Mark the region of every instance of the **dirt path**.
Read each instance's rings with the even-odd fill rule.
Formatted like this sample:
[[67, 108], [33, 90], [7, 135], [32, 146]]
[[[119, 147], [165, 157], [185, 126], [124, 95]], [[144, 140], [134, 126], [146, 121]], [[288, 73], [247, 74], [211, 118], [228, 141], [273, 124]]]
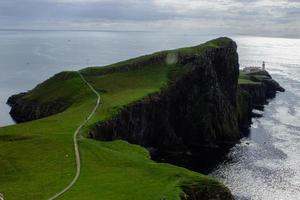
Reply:
[[78, 136], [80, 132], [80, 131], [94, 115], [97, 110], [98, 109], [101, 102], [101, 97], [99, 93], [91, 86], [89, 82], [86, 81], [86, 80], [80, 72], [78, 72], [82, 80], [93, 92], [97, 97], [97, 101], [95, 106], [93, 110], [90, 114], [80, 125], [76, 130], [74, 133], [73, 138], [74, 147], [76, 162], [76, 174], [72, 181], [71, 181], [69, 185], [62, 190], [61, 191], [50, 198], [47, 200], [52, 200], [56, 199], [62, 195], [66, 192], [75, 184], [78, 179], [80, 175], [81, 169], [81, 162], [79, 149], [78, 140]]

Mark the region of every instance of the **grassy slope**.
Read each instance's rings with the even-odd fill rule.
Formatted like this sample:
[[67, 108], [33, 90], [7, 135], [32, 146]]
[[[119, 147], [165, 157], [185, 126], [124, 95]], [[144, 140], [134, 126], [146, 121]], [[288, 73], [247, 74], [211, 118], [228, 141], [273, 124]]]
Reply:
[[[68, 183], [74, 174], [74, 161], [72, 145], [72, 135], [76, 127], [81, 122], [91, 109], [94, 104], [93, 94], [86, 90], [84, 85], [79, 77], [73, 79], [69, 85], [65, 84], [64, 87], [69, 88], [80, 85], [78, 92], [85, 98], [83, 103], [76, 103], [64, 113], [56, 115], [52, 117], [32, 122], [21, 124], [0, 129], [0, 189], [7, 199], [42, 199], [48, 197], [56, 191], [58, 191]], [[5, 137], [12, 138], [8, 140], [2, 137]]]
[[[64, 72], [40, 85], [24, 98], [42, 102], [59, 100], [63, 99], [72, 103], [71, 107], [64, 112], [44, 119], [8, 127], [0, 128], [0, 192], [5, 194], [6, 199], [45, 199], [65, 187], [71, 180], [75, 172], [75, 165], [72, 144], [72, 135], [77, 127], [89, 113], [95, 104], [96, 98], [75, 72]], [[200, 185], [220, 185], [210, 178], [184, 169], [166, 164], [158, 164], [150, 160], [147, 152], [142, 148], [122, 141], [102, 142], [95, 141], [82, 137], [80, 141], [80, 151], [82, 155], [82, 173], [79, 180], [71, 191], [60, 199], [160, 199], [164, 196], [168, 199], [179, 199], [181, 193], [180, 184], [187, 183], [200, 183]], [[160, 65], [156, 66], [146, 66], [142, 69], [95, 76], [95, 72], [103, 70], [103, 68], [91, 68], [87, 69], [86, 77], [98, 91], [102, 93], [103, 105], [98, 111], [83, 134], [96, 122], [110, 118], [118, 109], [127, 104], [140, 99], [149, 94], [158, 91], [167, 85], [169, 78], [181, 66], [173, 65]], [[195, 52], [202, 52], [203, 46], [180, 50], [188, 53]], [[222, 45], [227, 41], [208, 42], [207, 48], [212, 48]], [[135, 61], [130, 60], [109, 67], [122, 66]]]
[[[250, 79], [249, 73], [243, 72], [245, 71], [240, 70], [240, 73], [238, 83], [241, 84], [261, 84], [261, 82], [256, 82]], [[259, 74], [258, 76], [254, 76], [258, 78], [259, 78]]]

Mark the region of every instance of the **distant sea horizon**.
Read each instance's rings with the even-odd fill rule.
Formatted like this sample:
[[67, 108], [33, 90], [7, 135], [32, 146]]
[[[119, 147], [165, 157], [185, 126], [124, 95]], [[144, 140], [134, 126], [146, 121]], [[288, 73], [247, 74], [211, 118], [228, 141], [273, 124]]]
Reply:
[[275, 33], [270, 34], [252, 33], [253, 34], [237, 33], [204, 33], [200, 31], [192, 31], [194, 32], [186, 31], [179, 32], [169, 31], [164, 31], [158, 30], [160, 31], [152, 30], [123, 30], [103, 29], [47, 29], [33, 28], [29, 29], [17, 28], [0, 28], [0, 31], [27, 31], [48, 32], [98, 32], [138, 32], [142, 33], [151, 32], [155, 33], [174, 34], [176, 35], [181, 34], [194, 34], [206, 36], [214, 36], [212, 35], [219, 36], [224, 36], [228, 35], [233, 36], [245, 36], [260, 37], [279, 38], [296, 39], [300, 39], [300, 35], [296, 34], [273, 34]]

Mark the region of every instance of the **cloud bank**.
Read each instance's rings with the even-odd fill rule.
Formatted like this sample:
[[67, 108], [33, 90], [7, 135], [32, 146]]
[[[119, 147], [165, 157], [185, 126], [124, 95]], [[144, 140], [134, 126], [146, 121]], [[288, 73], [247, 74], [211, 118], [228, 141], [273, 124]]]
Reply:
[[213, 0], [121, 0], [18, 0], [0, 0], [0, 25], [2, 29], [77, 29], [100, 30], [134, 30], [157, 31], [196, 32], [209, 33], [236, 33], [240, 34], [283, 35], [300, 36], [300, 0]]

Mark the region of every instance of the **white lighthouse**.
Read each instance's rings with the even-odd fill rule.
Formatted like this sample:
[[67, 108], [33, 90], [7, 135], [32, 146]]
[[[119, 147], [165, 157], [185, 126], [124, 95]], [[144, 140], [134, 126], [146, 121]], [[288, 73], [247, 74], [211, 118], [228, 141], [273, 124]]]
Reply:
[[265, 61], [263, 61], [262, 66], [262, 70], [265, 70]]

